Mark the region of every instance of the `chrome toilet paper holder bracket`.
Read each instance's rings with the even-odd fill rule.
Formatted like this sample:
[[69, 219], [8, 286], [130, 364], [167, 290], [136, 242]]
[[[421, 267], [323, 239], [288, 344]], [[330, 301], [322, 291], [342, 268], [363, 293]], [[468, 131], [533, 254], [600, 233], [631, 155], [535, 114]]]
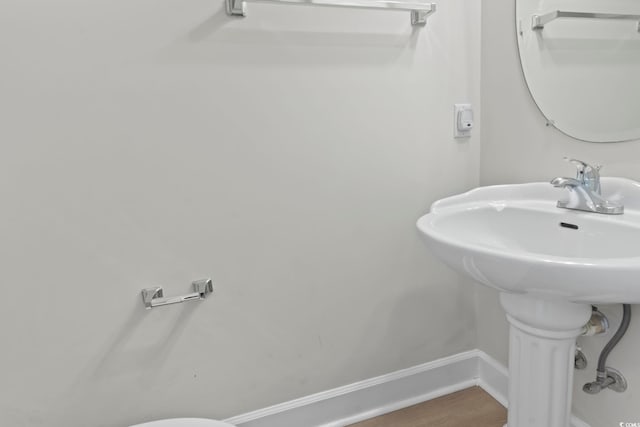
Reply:
[[144, 305], [147, 310], [157, 307], [162, 306], [187, 302], [197, 300], [202, 300], [204, 299], [213, 292], [213, 286], [211, 278], [208, 278], [192, 282], [194, 292], [189, 294], [171, 297], [164, 297], [164, 292], [162, 287], [155, 287], [143, 289], [141, 292], [142, 298]]

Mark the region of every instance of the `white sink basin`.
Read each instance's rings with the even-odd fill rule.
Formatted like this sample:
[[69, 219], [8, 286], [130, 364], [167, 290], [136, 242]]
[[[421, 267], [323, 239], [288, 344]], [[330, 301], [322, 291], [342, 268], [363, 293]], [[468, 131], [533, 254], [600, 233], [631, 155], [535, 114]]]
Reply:
[[570, 427], [575, 339], [582, 334], [591, 316], [591, 303], [640, 303], [640, 183], [620, 178], [601, 178], [602, 192], [606, 200], [625, 204], [625, 214], [609, 215], [557, 208], [556, 202], [567, 198], [568, 190], [555, 188], [550, 183], [538, 183], [484, 187], [438, 201], [432, 205], [430, 213], [419, 219], [417, 224], [428, 245], [438, 257], [455, 269], [483, 284], [501, 290], [500, 299], [510, 325], [509, 348], [509, 406], [508, 427]]
[[438, 201], [432, 205], [430, 213], [419, 219], [418, 227], [422, 232], [429, 247], [444, 261], [455, 269], [483, 284], [505, 292], [529, 294], [547, 299], [560, 299], [574, 302], [595, 303], [640, 303], [640, 183], [622, 178], [602, 178], [603, 195], [607, 200], [620, 201], [626, 206], [624, 215], [608, 215], [557, 208], [555, 202], [566, 197], [567, 190], [554, 188], [548, 183], [538, 183], [484, 187]]

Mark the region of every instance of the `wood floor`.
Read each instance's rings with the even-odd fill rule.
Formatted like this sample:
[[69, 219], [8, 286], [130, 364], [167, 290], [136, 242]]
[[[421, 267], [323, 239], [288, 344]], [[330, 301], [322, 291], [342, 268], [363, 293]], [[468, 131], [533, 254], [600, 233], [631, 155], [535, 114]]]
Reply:
[[507, 410], [479, 387], [474, 387], [436, 399], [355, 424], [349, 427], [472, 427], [503, 427], [507, 420]]

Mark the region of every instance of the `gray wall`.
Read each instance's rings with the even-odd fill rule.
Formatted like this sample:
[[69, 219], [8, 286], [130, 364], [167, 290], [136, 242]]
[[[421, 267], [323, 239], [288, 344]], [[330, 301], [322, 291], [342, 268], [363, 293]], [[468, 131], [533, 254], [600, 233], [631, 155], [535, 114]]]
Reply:
[[[481, 163], [481, 184], [516, 183], [532, 181], [546, 181], [557, 176], [571, 174], [573, 169], [561, 159], [564, 155], [606, 165], [602, 171], [603, 175], [620, 176], [640, 180], [640, 146], [638, 142], [607, 144], [584, 143], [573, 139], [546, 125], [545, 119], [534, 104], [523, 79], [518, 57], [515, 27], [515, 1], [482, 0], [482, 99], [483, 125]], [[582, 384], [595, 379], [595, 368], [599, 353], [612, 334], [578, 340], [587, 354], [590, 364], [588, 371], [577, 371], [574, 395], [574, 412], [595, 427], [617, 425], [621, 422], [638, 422], [640, 418], [638, 403], [640, 396], [640, 369], [637, 363], [637, 355], [640, 350], [640, 321], [636, 314], [627, 336], [609, 357], [609, 365], [622, 371], [629, 382], [629, 390], [622, 395], [607, 391], [595, 396], [588, 395], [581, 391]], [[507, 358], [507, 325], [499, 306], [496, 292], [478, 287], [478, 337], [480, 347], [505, 363]], [[618, 325], [621, 317], [621, 306], [602, 307], [615, 329]], [[637, 307], [633, 307], [634, 314], [640, 313]]]
[[[38, 427], [124, 426], [156, 418], [180, 416], [226, 417], [428, 361], [476, 347], [473, 287], [435, 260], [421, 244], [414, 223], [435, 200], [479, 185], [479, 131], [466, 143], [452, 140], [452, 103], [471, 101], [480, 117], [480, 5], [462, 0], [443, 1], [425, 29], [411, 31], [408, 14], [251, 5], [248, 19], [230, 21], [222, 11], [221, 0], [2, 0], [0, 19], [0, 138], [1, 256], [0, 333], [1, 340], [0, 425]], [[212, 276], [216, 294], [207, 301], [145, 312], [139, 296], [140, 289], [160, 284], [168, 295], [188, 293], [191, 280]]]

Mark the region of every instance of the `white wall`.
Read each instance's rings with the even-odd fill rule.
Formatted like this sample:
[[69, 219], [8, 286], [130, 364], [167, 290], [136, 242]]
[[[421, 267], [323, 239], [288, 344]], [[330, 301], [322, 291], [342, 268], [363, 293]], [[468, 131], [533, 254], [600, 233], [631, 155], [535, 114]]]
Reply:
[[[549, 180], [557, 176], [571, 176], [573, 167], [562, 161], [563, 155], [604, 164], [603, 175], [622, 176], [640, 180], [640, 146], [638, 142], [607, 144], [584, 143], [571, 139], [553, 128], [545, 126], [545, 119], [536, 107], [526, 88], [518, 58], [515, 25], [515, 1], [483, 0], [482, 5], [482, 98], [483, 124], [481, 166], [481, 181], [483, 185]], [[629, 390], [623, 394], [606, 391], [594, 396], [586, 395], [581, 389], [583, 383], [595, 380], [595, 369], [599, 353], [614, 331], [603, 336], [578, 340], [589, 358], [589, 368], [585, 371], [577, 371], [574, 395], [574, 412], [595, 427], [617, 425], [621, 422], [639, 422], [640, 416], [637, 403], [640, 395], [640, 369], [637, 363], [637, 355], [640, 350], [638, 307], [632, 307], [635, 316], [627, 336], [611, 354], [608, 364], [622, 371], [629, 382]], [[478, 287], [478, 339], [481, 348], [504, 362], [507, 358], [507, 325], [498, 303], [497, 294], [490, 290]], [[609, 317], [613, 327], [617, 328], [621, 318], [621, 306], [602, 307]]]
[[[479, 118], [480, 6], [461, 0], [443, 1], [427, 28], [411, 31], [408, 14], [252, 5], [246, 20], [227, 19], [220, 0], [58, 0], [2, 0], [0, 18], [0, 133], [1, 261], [0, 327], [2, 379], [0, 387], [0, 425], [16, 427], [124, 426], [154, 418], [185, 416], [222, 418], [467, 350], [476, 347], [473, 288], [432, 257], [420, 242], [414, 223], [435, 199], [479, 185], [479, 133], [467, 143], [452, 140], [452, 103], [474, 102]], [[212, 276], [217, 287], [212, 299], [145, 312], [139, 296], [141, 288], [162, 284], [167, 295], [188, 293], [191, 280]]]

